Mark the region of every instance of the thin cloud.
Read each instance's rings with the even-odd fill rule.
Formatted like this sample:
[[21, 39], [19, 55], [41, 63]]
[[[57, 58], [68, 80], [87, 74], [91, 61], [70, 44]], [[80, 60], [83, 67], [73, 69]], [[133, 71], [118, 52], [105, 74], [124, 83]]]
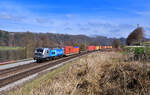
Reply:
[[136, 12], [136, 14], [143, 16], [150, 16], [150, 11], [140, 11]]
[[[60, 6], [56, 5], [52, 6], [47, 6], [47, 3], [44, 7], [44, 4], [38, 5], [31, 5], [15, 3], [16, 2], [10, 1], [12, 2], [0, 2], [0, 23], [4, 23], [3, 24], [5, 27], [0, 26], [0, 28], [5, 29], [12, 31], [24, 31], [29, 30], [35, 32], [42, 32], [65, 33], [76, 34], [95, 35], [99, 35], [111, 37], [127, 37], [127, 36], [132, 30], [136, 28], [136, 24], [140, 23], [141, 26], [146, 27], [150, 24], [149, 19], [144, 20], [146, 19], [145, 18], [150, 16], [150, 12], [148, 11], [140, 11], [134, 10], [131, 8], [125, 8], [121, 6], [116, 7], [114, 6], [106, 8], [106, 6], [97, 8], [94, 6], [89, 7], [89, 9], [86, 5], [85, 7], [79, 6], [81, 7], [75, 6], [66, 6], [68, 5]], [[146, 31], [150, 31], [150, 29], [146, 28]]]
[[68, 31], [72, 31], [73, 29], [69, 27], [67, 27], [63, 30]]

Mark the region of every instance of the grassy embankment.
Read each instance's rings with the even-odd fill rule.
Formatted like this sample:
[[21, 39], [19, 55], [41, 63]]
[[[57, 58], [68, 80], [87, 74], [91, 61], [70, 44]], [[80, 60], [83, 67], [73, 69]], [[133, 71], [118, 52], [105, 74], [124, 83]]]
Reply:
[[0, 50], [2, 51], [13, 50], [17, 50], [26, 49], [23, 47], [12, 47], [4, 46], [0, 46]]
[[[52, 78], [56, 76], [61, 72], [67, 70], [65, 69], [69, 68], [70, 65], [77, 62], [78, 59], [75, 60], [68, 63], [70, 64], [66, 64], [57, 69], [54, 70], [36, 79], [26, 84], [22, 87], [21, 88], [17, 88], [17, 90], [9, 92], [8, 95], [20, 95], [21, 94], [26, 95], [30, 95], [31, 94], [33, 89], [37, 89], [40, 88], [41, 85], [46, 85], [48, 83], [52, 82]], [[86, 57], [84, 56], [80, 57], [82, 58]]]
[[23, 87], [20, 88], [15, 91], [10, 92], [9, 95], [150, 95], [150, 67], [148, 64], [144, 64], [139, 62], [124, 62], [124, 57], [121, 53], [113, 52], [100, 52], [102, 53], [97, 53], [91, 54], [78, 60], [74, 61], [70, 64], [68, 64], [45, 75], [27, 84]]

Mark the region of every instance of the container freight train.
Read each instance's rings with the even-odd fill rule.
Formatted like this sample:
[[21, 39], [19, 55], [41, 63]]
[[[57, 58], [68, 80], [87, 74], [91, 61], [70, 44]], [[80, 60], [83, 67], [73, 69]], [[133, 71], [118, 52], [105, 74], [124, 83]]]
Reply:
[[[71, 55], [80, 53], [79, 47], [75, 46], [76, 47], [70, 46], [66, 46], [62, 48], [56, 48], [52, 49], [48, 48], [36, 48], [34, 54], [34, 61], [35, 59], [38, 63], [44, 61], [45, 60], [49, 60], [62, 57]], [[87, 46], [85, 51], [94, 51], [103, 49], [112, 48], [112, 46]]]
[[87, 51], [91, 51], [104, 49], [112, 49], [112, 46], [87, 46]]

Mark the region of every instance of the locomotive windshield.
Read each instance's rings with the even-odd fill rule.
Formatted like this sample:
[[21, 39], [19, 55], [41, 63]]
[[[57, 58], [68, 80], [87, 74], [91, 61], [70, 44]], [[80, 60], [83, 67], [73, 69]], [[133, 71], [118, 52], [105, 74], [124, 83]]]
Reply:
[[35, 50], [38, 52], [43, 52], [43, 49], [39, 48]]

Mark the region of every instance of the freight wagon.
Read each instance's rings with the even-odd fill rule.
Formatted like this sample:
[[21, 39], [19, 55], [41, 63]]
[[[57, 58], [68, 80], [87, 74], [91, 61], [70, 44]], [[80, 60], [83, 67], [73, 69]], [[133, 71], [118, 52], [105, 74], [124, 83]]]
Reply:
[[79, 47], [75, 46], [73, 48], [73, 53], [79, 53]]
[[112, 49], [112, 46], [100, 46], [100, 49]]
[[96, 50], [96, 46], [88, 46], [87, 49], [88, 51], [92, 51]]
[[110, 49], [112, 49], [112, 46], [109, 46]]
[[101, 46], [101, 49], [105, 49], [107, 47], [105, 46]]
[[99, 50], [101, 48], [98, 46], [96, 46], [96, 50]]
[[64, 54], [65, 56], [75, 54], [79, 53], [79, 47], [67, 46], [65, 46], [64, 49]]
[[99, 46], [99, 50], [103, 49], [102, 48], [102, 46]]

